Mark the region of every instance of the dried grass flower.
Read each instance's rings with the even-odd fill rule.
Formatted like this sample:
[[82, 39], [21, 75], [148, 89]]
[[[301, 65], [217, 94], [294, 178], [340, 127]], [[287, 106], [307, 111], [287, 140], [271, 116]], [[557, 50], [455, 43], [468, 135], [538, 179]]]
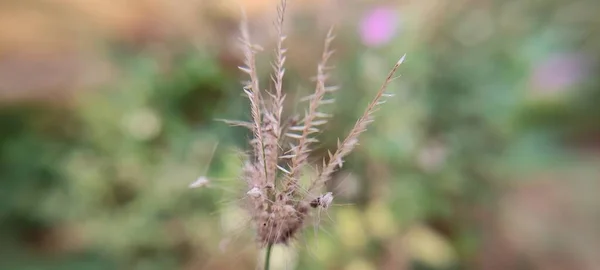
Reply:
[[281, 120], [285, 96], [283, 85], [285, 70], [286, 51], [284, 44], [286, 37], [283, 32], [283, 26], [286, 1], [282, 0], [277, 9], [278, 15], [274, 25], [278, 36], [274, 55], [271, 91], [261, 91], [255, 62], [256, 55], [261, 47], [251, 42], [246, 18], [244, 16], [241, 25], [241, 42], [244, 55], [244, 65], [239, 68], [250, 78], [243, 86], [243, 90], [249, 100], [251, 121], [224, 121], [232, 125], [249, 128], [252, 132], [250, 155], [243, 167], [243, 179], [246, 184], [245, 206], [249, 212], [256, 231], [256, 238], [260, 246], [270, 247], [275, 244], [286, 244], [293, 240], [302, 229], [313, 208], [326, 209], [331, 205], [334, 198], [333, 193], [329, 192], [319, 195], [326, 182], [331, 179], [333, 173], [343, 166], [344, 158], [357, 146], [359, 137], [373, 120], [373, 114], [386, 99], [392, 95], [385, 92], [397, 69], [404, 60], [404, 56], [395, 64], [373, 99], [368, 105], [345, 139], [338, 141], [336, 150], [328, 155], [307, 186], [300, 183], [305, 167], [309, 166], [308, 158], [314, 143], [318, 142], [315, 136], [327, 122], [329, 115], [322, 112], [322, 107], [334, 101], [328, 97], [340, 87], [327, 85], [328, 72], [331, 68], [328, 63], [333, 53], [331, 46], [334, 39], [333, 30], [329, 30], [325, 39], [323, 52], [317, 66], [315, 92], [303, 100], [308, 101], [308, 106], [303, 117], [289, 121]]

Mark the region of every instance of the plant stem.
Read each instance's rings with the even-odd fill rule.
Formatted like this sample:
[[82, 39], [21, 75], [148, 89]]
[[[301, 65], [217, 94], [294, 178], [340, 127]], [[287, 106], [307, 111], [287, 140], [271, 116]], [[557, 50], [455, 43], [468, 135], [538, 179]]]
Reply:
[[272, 246], [272, 244], [269, 244], [267, 247], [265, 259], [264, 266], [264, 270], [269, 270], [270, 268], [270, 261]]

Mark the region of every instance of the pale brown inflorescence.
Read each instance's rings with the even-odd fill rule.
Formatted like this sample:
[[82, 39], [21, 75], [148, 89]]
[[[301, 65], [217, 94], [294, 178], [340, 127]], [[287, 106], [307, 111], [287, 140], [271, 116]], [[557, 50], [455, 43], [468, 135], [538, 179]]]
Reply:
[[[277, 19], [274, 23], [278, 38], [275, 51], [272, 80], [274, 91], [261, 91], [255, 64], [256, 54], [261, 47], [251, 43], [245, 16], [241, 25], [241, 41], [245, 59], [244, 64], [240, 69], [250, 77], [244, 85], [244, 91], [250, 102], [252, 122], [224, 121], [232, 125], [246, 127], [252, 130], [253, 138], [250, 142], [252, 152], [251, 156], [244, 166], [244, 179], [247, 184], [246, 197], [259, 244], [265, 246], [281, 243], [286, 244], [297, 235], [304, 225], [311, 208], [329, 208], [335, 196], [330, 192], [319, 195], [317, 193], [331, 177], [334, 172], [342, 166], [343, 158], [350, 153], [357, 144], [359, 136], [373, 120], [372, 115], [390, 94], [384, 93], [388, 85], [393, 79], [393, 75], [404, 60], [404, 55], [394, 66], [373, 100], [344, 140], [338, 143], [338, 149], [330, 155], [308, 187], [301, 187], [299, 180], [302, 175], [302, 169], [307, 165], [307, 160], [313, 143], [318, 142], [313, 136], [320, 132], [319, 128], [327, 122], [328, 115], [320, 111], [320, 107], [334, 101], [325, 97], [339, 88], [325, 85], [328, 75], [326, 71], [331, 69], [327, 63], [333, 53], [330, 46], [334, 38], [332, 29], [327, 35], [322, 56], [317, 68], [315, 92], [304, 99], [309, 104], [304, 116], [299, 119], [294, 118], [282, 124], [283, 103], [285, 96], [283, 92], [283, 84], [285, 56], [283, 25], [286, 1], [282, 0], [279, 6]], [[289, 145], [286, 151], [281, 150]]]

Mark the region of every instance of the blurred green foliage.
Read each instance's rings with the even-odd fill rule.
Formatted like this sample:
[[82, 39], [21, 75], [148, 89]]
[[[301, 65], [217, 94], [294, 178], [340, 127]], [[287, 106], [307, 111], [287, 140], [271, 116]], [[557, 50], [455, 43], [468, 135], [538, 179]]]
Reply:
[[[589, 11], [599, 7], [595, 1], [494, 1], [476, 4], [442, 2], [432, 12], [437, 16], [432, 23], [419, 18], [426, 4], [394, 6], [402, 20], [402, 30], [389, 43], [375, 49], [362, 45], [355, 32], [360, 18], [370, 7], [351, 8], [338, 30], [335, 79], [342, 87], [330, 112], [336, 115], [321, 137], [322, 144], [315, 152], [315, 161], [349, 130], [394, 61], [405, 52], [409, 55], [393, 90], [398, 94], [377, 115], [376, 121], [330, 187], [338, 196], [341, 206], [322, 214], [318, 235], [310, 227], [294, 247], [282, 248], [283, 265], [297, 263], [297, 269], [398, 269], [405, 266], [415, 269], [486, 269], [503, 264], [503, 269], [541, 269], [553, 254], [503, 239], [502, 234], [517, 235], [505, 221], [503, 199], [534, 183], [547, 182], [541, 175], [552, 175], [576, 185], [599, 177], [597, 167], [600, 126], [598, 63], [600, 57], [597, 15]], [[118, 79], [96, 91], [82, 92], [73, 104], [35, 103], [4, 104], [0, 110], [0, 269], [254, 269], [259, 253], [250, 240], [236, 241], [238, 234], [252, 234], [248, 227], [229, 229], [240, 159], [237, 149], [244, 149], [248, 134], [242, 129], [229, 128], [213, 118], [248, 119], [246, 101], [241, 94], [236, 63], [221, 58], [225, 48], [174, 49], [166, 62], [152, 53], [107, 46], [111, 59], [122, 71]], [[549, 243], [572, 269], [593, 269], [595, 260], [573, 255]], [[294, 91], [300, 76], [311, 73], [291, 63], [288, 91]], [[304, 23], [300, 21], [292, 26], [290, 43], [301, 39], [320, 44], [314, 33], [293, 34]], [[188, 184], [203, 174], [216, 183], [209, 189], [188, 189]], [[600, 201], [590, 197], [588, 205], [564, 211], [581, 213], [587, 218]], [[224, 239], [232, 240], [231, 248], [221, 251]], [[574, 193], [590, 188], [590, 184], [573, 188]], [[563, 197], [576, 198], [578, 194], [564, 193]]]

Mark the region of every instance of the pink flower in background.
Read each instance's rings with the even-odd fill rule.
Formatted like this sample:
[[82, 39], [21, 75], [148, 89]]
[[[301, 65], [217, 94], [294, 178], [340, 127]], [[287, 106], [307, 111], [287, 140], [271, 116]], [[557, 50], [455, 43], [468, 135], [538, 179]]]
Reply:
[[587, 74], [588, 64], [584, 56], [576, 54], [563, 54], [561, 55], [556, 55], [545, 60], [540, 63], [535, 68], [531, 79], [534, 87], [534, 91], [541, 94], [553, 94], [567, 90], [572, 86], [580, 82]]
[[362, 41], [366, 46], [380, 46], [387, 43], [396, 35], [398, 24], [398, 17], [396, 12], [390, 8], [378, 7], [368, 12], [363, 18], [359, 26], [359, 30]]

